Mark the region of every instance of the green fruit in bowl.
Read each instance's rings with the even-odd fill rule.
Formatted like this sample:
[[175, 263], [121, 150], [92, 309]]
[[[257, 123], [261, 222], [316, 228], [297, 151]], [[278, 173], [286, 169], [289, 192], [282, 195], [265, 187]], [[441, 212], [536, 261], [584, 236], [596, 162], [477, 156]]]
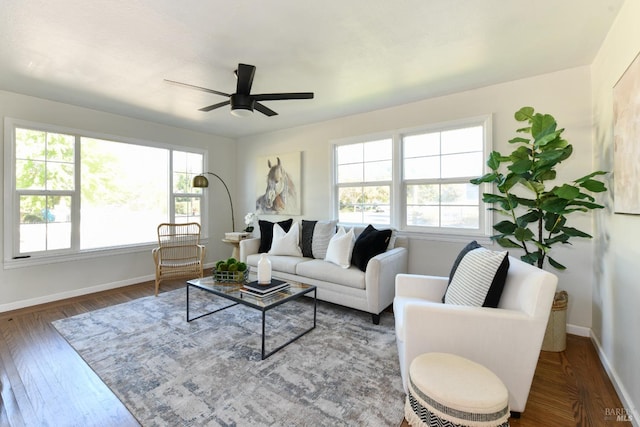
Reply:
[[222, 271], [228, 271], [229, 267], [227, 263], [224, 262], [218, 265], [217, 266], [217, 270]]
[[220, 260], [216, 262], [215, 266], [216, 270], [217, 268], [218, 270], [220, 265], [225, 263], [225, 261], [224, 260]]
[[232, 257], [228, 259], [227, 258], [226, 262], [228, 265], [235, 264], [238, 262], [235, 258]]
[[228, 264], [228, 271], [233, 272], [239, 271], [238, 270], [238, 264], [236, 263], [232, 263], [234, 264]]
[[237, 263], [237, 270], [241, 272], [243, 272], [247, 270], [247, 266], [244, 262], [241, 262]]

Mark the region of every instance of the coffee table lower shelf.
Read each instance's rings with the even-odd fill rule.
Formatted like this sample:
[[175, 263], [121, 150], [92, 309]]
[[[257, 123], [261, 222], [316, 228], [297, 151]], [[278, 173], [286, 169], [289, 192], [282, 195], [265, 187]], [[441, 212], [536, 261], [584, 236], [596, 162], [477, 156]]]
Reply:
[[[223, 284], [216, 282], [212, 277], [197, 279], [187, 281], [186, 292], [186, 320], [189, 322], [227, 309], [239, 305], [247, 306], [262, 312], [261, 341], [261, 359], [264, 360], [311, 331], [316, 328], [317, 308], [317, 290], [316, 286], [308, 285], [297, 283], [290, 283], [289, 287], [272, 295], [263, 298], [255, 297], [240, 292], [241, 285], [235, 285]], [[295, 300], [313, 291], [313, 325], [295, 336], [276, 348], [270, 351], [266, 352], [266, 312], [272, 309], [287, 302]], [[223, 307], [194, 317], [190, 317], [190, 309], [189, 296], [191, 287], [192, 288], [208, 292], [233, 302]]]

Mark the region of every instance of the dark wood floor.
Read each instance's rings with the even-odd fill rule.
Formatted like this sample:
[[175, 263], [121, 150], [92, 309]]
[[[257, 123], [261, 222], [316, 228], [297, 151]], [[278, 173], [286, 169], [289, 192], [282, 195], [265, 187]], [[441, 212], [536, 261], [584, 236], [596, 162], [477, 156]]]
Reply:
[[[102, 426], [138, 426], [137, 421], [51, 325], [51, 321], [154, 294], [153, 281], [141, 284], [0, 314], [0, 426]], [[622, 408], [621, 404], [612, 385], [602, 367], [591, 341], [586, 338], [568, 335], [566, 352], [556, 353], [541, 352], [527, 408], [520, 419], [511, 421], [512, 426], [621, 426], [625, 423], [607, 420], [606, 408]], [[161, 291], [173, 290], [185, 286], [183, 281], [163, 283]], [[408, 426], [406, 421], [398, 420], [398, 425]]]

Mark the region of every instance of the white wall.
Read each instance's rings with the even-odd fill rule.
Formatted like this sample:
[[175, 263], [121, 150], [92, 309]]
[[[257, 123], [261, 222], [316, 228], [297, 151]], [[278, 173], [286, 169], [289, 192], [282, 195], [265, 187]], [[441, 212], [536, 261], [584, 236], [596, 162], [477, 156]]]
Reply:
[[[493, 114], [493, 128], [494, 148], [506, 154], [513, 148], [506, 142], [514, 136], [519, 124], [512, 116], [522, 106], [531, 105], [538, 111], [553, 114], [566, 130], [565, 136], [574, 146], [574, 156], [559, 168], [559, 178], [576, 179], [592, 171], [591, 115], [590, 106], [590, 71], [587, 66], [564, 71], [409, 104], [284, 131], [242, 138], [238, 142], [238, 189], [244, 196], [238, 198], [239, 210], [245, 213], [253, 210], [255, 201], [256, 157], [298, 151], [302, 151], [302, 219], [327, 219], [332, 216], [330, 193], [329, 140], [488, 114]], [[578, 326], [572, 332], [586, 334], [591, 324], [591, 297], [593, 278], [591, 273], [592, 243], [586, 240], [559, 249], [555, 257], [569, 268], [566, 273], [560, 273], [560, 287], [569, 291], [571, 300], [568, 311], [568, 323]], [[448, 275], [450, 266], [461, 247], [469, 241], [437, 241], [417, 236], [411, 236], [409, 272], [442, 275]], [[590, 233], [592, 224], [590, 215], [584, 215], [572, 224]], [[266, 165], [260, 165], [260, 173], [267, 173]]]
[[[22, 268], [4, 268], [0, 270], [0, 312], [90, 292], [152, 279], [154, 275], [154, 266], [149, 247], [132, 253], [118, 254], [101, 253], [95, 258], [71, 262], [61, 262]], [[236, 161], [234, 140], [110, 114], [13, 93], [0, 91], [0, 116], [51, 124], [116, 136], [209, 149], [209, 170], [217, 172], [224, 178], [233, 193], [235, 187], [233, 167]], [[231, 229], [230, 216], [227, 198], [223, 188], [212, 179], [207, 194], [214, 197], [208, 197], [209, 210], [218, 214], [210, 216], [209, 231], [211, 238], [208, 245], [208, 260], [229, 256], [230, 247], [220, 242], [225, 232]], [[0, 163], [0, 175], [4, 188], [4, 158]], [[6, 207], [3, 201], [0, 224], [4, 224], [4, 214]], [[2, 148], [0, 155], [4, 156], [4, 132], [1, 132]], [[0, 240], [4, 238], [4, 229], [0, 228]], [[4, 259], [4, 254], [0, 252], [0, 259]], [[1, 252], [5, 245], [0, 245]]]
[[[597, 261], [594, 272], [596, 278], [594, 290], [592, 332], [601, 352], [601, 357], [615, 378], [619, 393], [633, 415], [636, 425], [640, 425], [640, 371], [639, 367], [640, 341], [638, 334], [640, 327], [640, 262], [640, 247], [637, 240], [640, 235], [640, 216], [613, 214], [614, 193], [610, 192], [607, 201], [607, 210], [596, 217], [599, 238], [595, 242], [595, 257]], [[612, 189], [615, 176], [613, 153], [613, 107], [612, 88], [640, 51], [640, 27], [637, 19], [640, 15], [640, 1], [628, 0], [624, 5], [592, 65], [592, 83], [595, 149], [594, 156], [597, 168], [614, 171], [608, 186]]]

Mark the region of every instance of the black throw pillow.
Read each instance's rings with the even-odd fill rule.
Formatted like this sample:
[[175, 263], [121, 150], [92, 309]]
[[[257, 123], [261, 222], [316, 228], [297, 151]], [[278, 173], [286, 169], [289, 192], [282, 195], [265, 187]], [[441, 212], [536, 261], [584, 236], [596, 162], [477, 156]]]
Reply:
[[[273, 229], [274, 223], [269, 221], [259, 220], [259, 224], [261, 240], [260, 242], [259, 253], [264, 253], [268, 252], [271, 248], [273, 236]], [[292, 226], [293, 220], [291, 217], [290, 219], [278, 222], [277, 224], [286, 232], [288, 232]]]
[[377, 255], [386, 251], [393, 231], [389, 229], [383, 230], [377, 230], [372, 225], [368, 225], [358, 237], [354, 245], [351, 262], [354, 265], [364, 272], [370, 259]]
[[315, 226], [317, 221], [302, 220], [301, 246], [302, 252], [303, 257], [309, 257], [313, 258], [312, 248], [313, 234]]

